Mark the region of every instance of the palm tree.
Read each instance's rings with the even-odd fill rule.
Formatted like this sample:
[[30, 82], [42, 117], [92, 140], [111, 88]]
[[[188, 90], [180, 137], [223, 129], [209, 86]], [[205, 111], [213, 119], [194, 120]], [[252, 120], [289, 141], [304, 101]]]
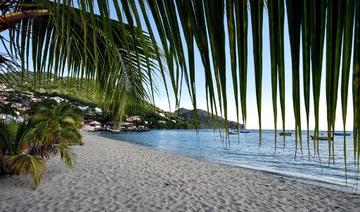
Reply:
[[66, 150], [68, 149], [64, 147], [74, 144], [82, 144], [81, 136], [78, 130], [82, 118], [76, 110], [69, 104], [63, 101], [62, 103], [50, 105], [50, 107], [44, 108], [40, 108], [32, 117], [32, 119], [40, 122], [32, 132], [33, 140], [31, 152], [35, 154], [40, 155], [44, 158], [48, 158], [51, 154], [55, 154], [59, 151], [64, 162], [68, 164], [68, 165], [72, 165], [72, 160], [67, 160], [72, 157]]
[[[256, 94], [260, 130], [261, 128], [262, 74], [263, 70], [262, 63], [263, 18], [265, 7], [269, 18], [269, 35], [271, 54], [272, 97], [275, 117], [277, 116], [277, 104], [280, 98], [281, 118], [285, 129], [285, 95], [284, 34], [289, 33], [291, 52], [292, 97], [297, 139], [301, 141], [300, 132], [301, 128], [300, 97], [303, 92], [307, 127], [309, 122], [311, 96], [313, 101], [316, 135], [319, 129], [319, 107], [322, 72], [322, 64], [325, 59], [327, 119], [330, 134], [335, 128], [335, 115], [340, 74], [341, 98], [344, 129], [347, 112], [349, 77], [352, 73], [353, 107], [354, 113], [353, 128], [356, 153], [360, 155], [360, 83], [360, 53], [360, 3], [354, 0], [338, 1], [320, 0], [316, 1], [306, 0], [218, 0], [214, 1], [188, 0], [87, 1], [62, 0], [56, 1], [34, 1], [2, 1], [0, 24], [0, 30], [8, 30], [10, 34], [10, 45], [14, 51], [8, 51], [8, 57], [2, 56], [0, 62], [7, 64], [14, 58], [19, 58], [23, 73], [27, 68], [27, 62], [32, 59], [35, 71], [34, 85], [43, 79], [41, 73], [51, 72], [57, 76], [64, 76], [64, 65], [70, 75], [82, 79], [96, 79], [95, 87], [107, 108], [121, 113], [129, 92], [137, 94], [141, 98], [153, 92], [144, 89], [143, 82], [153, 88], [153, 77], [152, 72], [158, 68], [165, 83], [165, 69], [169, 73], [171, 86], [178, 106], [183, 79], [188, 89], [194, 108], [197, 106], [194, 52], [199, 51], [204, 68], [206, 93], [208, 109], [219, 113], [227, 119], [228, 102], [225, 49], [227, 39], [229, 44], [231, 67], [231, 76], [237, 108], [241, 107], [241, 118], [246, 125], [246, 96], [248, 44], [248, 23], [252, 28]], [[302, 83], [304, 90], [300, 91], [300, 74], [304, 75]], [[158, 32], [160, 44], [156, 43], [154, 32]], [[286, 16], [289, 32], [284, 32]], [[299, 52], [304, 53], [301, 61]], [[155, 26], [150, 24], [153, 18]], [[300, 62], [304, 67], [300, 70]], [[251, 15], [251, 22], [247, 21]], [[354, 43], [352, 38], [355, 33]]]
[[69, 104], [65, 103], [53, 104], [50, 108], [41, 109], [28, 120], [19, 124], [12, 122], [8, 124], [1, 124], [0, 129], [0, 173], [5, 174], [27, 174], [31, 172], [35, 186], [39, 185], [45, 169], [45, 165], [44, 161], [54, 155], [60, 152], [60, 156], [65, 165], [73, 166], [75, 154], [71, 150], [69, 145], [82, 143], [80, 134], [78, 130], [79, 123], [82, 119]]
[[45, 165], [43, 160], [39, 156], [31, 154], [24, 152], [25, 146], [28, 146], [31, 140], [31, 132], [34, 128], [35, 123], [31, 121], [28, 121], [18, 124], [14, 122], [7, 124], [3, 124], [0, 128], [0, 168], [1, 174], [26, 174], [31, 173], [34, 183], [37, 187], [39, 185], [42, 175], [45, 169]]

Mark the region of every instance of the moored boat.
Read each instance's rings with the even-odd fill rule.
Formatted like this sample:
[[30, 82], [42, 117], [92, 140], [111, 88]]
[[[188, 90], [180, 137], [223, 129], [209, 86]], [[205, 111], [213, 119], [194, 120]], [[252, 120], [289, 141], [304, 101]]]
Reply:
[[293, 134], [290, 132], [280, 132], [279, 135], [282, 136], [290, 136]]
[[334, 134], [333, 132], [334, 136], [350, 136], [351, 134], [352, 133], [344, 132], [346, 133], [342, 132], [334, 132]]
[[122, 131], [119, 129], [108, 129], [106, 130], [112, 133], [119, 133]]
[[331, 140], [332, 142], [333, 138], [334, 137], [320, 136], [317, 137], [312, 135], [310, 136], [312, 140]]

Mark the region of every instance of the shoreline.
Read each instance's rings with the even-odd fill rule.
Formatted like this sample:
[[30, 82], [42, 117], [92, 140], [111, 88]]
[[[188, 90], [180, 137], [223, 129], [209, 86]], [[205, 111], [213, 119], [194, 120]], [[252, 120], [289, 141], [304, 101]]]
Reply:
[[[352, 187], [349, 183], [348, 185], [333, 183], [330, 181], [326, 181], [319, 179], [313, 179], [309, 177], [303, 176], [297, 176], [291, 173], [279, 172], [273, 170], [269, 170], [253, 167], [249, 165], [243, 164], [232, 163], [224, 160], [216, 159], [209, 159], [205, 157], [173, 151], [154, 147], [150, 145], [144, 144], [140, 142], [127, 140], [122, 140], [116, 139], [102, 135], [101, 132], [86, 132], [88, 133], [92, 133], [92, 135], [97, 136], [104, 138], [113, 140], [131, 145], [138, 146], [149, 149], [149, 150], [161, 152], [166, 154], [170, 154], [176, 156], [194, 159], [194, 160], [198, 160], [204, 162], [213, 163], [226, 166], [260, 172], [268, 174], [273, 175], [284, 177], [290, 180], [295, 180], [306, 184], [310, 184], [315, 186], [319, 186], [356, 195], [360, 195], [360, 187], [356, 187], [357, 184]], [[167, 129], [160, 129], [163, 130], [169, 130]]]
[[289, 210], [296, 211], [311, 210], [352, 211], [360, 209], [360, 195], [344, 191], [306, 183], [289, 177], [263, 171], [196, 159], [159, 150], [146, 146], [142, 146], [123, 141], [119, 141], [88, 133], [82, 133], [85, 145], [72, 147], [78, 158], [74, 168], [70, 169], [63, 166], [56, 157], [47, 162], [47, 169], [41, 184], [38, 189], [33, 191], [29, 177], [21, 176], [9, 176], [0, 178], [0, 211], [55, 211], [85, 211], [89, 210], [98, 211], [173, 211], [224, 210], [279, 211]]

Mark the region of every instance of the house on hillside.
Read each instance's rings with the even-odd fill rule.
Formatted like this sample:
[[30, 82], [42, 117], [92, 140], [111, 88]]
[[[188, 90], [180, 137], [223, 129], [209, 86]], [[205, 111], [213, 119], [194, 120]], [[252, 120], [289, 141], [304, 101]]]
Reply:
[[129, 122], [125, 122], [121, 123], [121, 130], [126, 131], [135, 131], [137, 128], [133, 123]]
[[0, 114], [0, 123], [5, 123], [6, 118], [5, 114]]
[[126, 118], [126, 122], [130, 122], [141, 121], [141, 117], [139, 116], [130, 116]]
[[102, 109], [97, 107], [95, 107], [95, 112], [98, 113], [102, 113]]
[[64, 99], [58, 96], [54, 96], [56, 97], [50, 97], [50, 99], [52, 99], [56, 101], [58, 103], [62, 102], [63, 100], [64, 102]]
[[164, 113], [158, 113], [159, 116], [163, 118], [165, 118], [166, 117]]
[[85, 128], [89, 131], [98, 131], [102, 129], [101, 127], [101, 123], [97, 121], [92, 121], [88, 123]]

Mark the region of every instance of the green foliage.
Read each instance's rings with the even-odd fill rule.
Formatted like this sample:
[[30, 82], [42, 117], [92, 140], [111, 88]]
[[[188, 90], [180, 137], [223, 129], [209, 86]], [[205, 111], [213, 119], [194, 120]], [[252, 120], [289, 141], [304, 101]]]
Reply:
[[79, 123], [83, 119], [75, 112], [73, 107], [67, 103], [58, 103], [49, 101], [39, 102], [36, 107], [32, 108], [29, 119], [21, 123], [17, 123], [13, 122], [5, 124], [1, 124], [0, 129], [0, 170], [1, 174], [31, 174], [35, 186], [39, 185], [45, 169], [45, 165], [44, 161], [54, 155], [60, 152], [60, 156], [65, 165], [73, 166], [75, 156], [69, 147], [69, 145], [82, 143], [80, 134], [78, 130]]
[[[76, 8], [61, 4], [68, 2], [54, 1], [18, 1], [4, 10], [2, 15], [6, 16], [13, 25], [0, 26], [1, 30], [8, 29], [10, 37], [10, 47], [6, 53], [12, 57], [20, 59], [21, 82], [26, 78], [27, 70], [33, 68], [34, 73], [30, 84], [36, 89], [42, 82], [67, 76], [77, 80], [72, 83], [80, 85], [88, 80], [90, 89], [104, 108], [112, 110], [114, 115], [118, 117], [122, 115], [123, 106], [126, 102], [113, 101], [122, 98], [126, 99], [130, 94], [140, 99], [150, 99], [145, 89], [148, 84], [153, 87], [150, 76], [157, 67], [153, 60], [156, 56], [150, 37], [130, 21], [126, 24], [111, 20], [108, 15], [104, 19], [107, 4], [99, 3], [100, 15], [93, 14], [93, 2], [83, 2]], [[17, 15], [24, 13], [32, 18], [16, 19]], [[119, 18], [123, 17], [119, 13]], [[32, 62], [32, 67], [28, 64]], [[141, 70], [146, 69], [146, 73]]]
[[[255, 75], [256, 97], [256, 98], [259, 121], [259, 126], [260, 132], [261, 134], [261, 110], [262, 88], [262, 71], [263, 73], [262, 66], [262, 39], [263, 19], [264, 1], [262, 0], [250, 0], [250, 6], [252, 26], [253, 48]], [[261, 139], [261, 135], [260, 133], [260, 137]]]
[[[197, 127], [204, 129], [208, 129], [215, 128], [213, 129], [220, 128], [224, 128], [224, 127], [226, 120], [221, 117], [215, 115], [203, 110], [198, 109], [196, 115], [194, 110], [188, 110], [184, 108], [181, 108], [174, 112], [189, 122], [192, 127], [194, 126], [194, 116], [197, 115], [198, 117], [198, 122], [199, 126]], [[238, 122], [231, 121], [227, 121], [228, 122], [227, 124], [229, 128], [234, 129], [243, 128], [243, 125], [236, 123]]]
[[294, 0], [286, 0], [286, 5], [288, 21], [291, 52], [292, 70], [292, 88], [293, 106], [295, 121], [295, 133], [296, 149], [298, 144], [298, 140], [300, 140], [300, 147], [302, 147], [301, 140], [301, 132], [300, 99], [300, 46], [301, 24], [302, 10], [301, 12], [303, 2]]
[[37, 187], [40, 183], [43, 174], [45, 170], [45, 164], [43, 160], [39, 157], [35, 155], [32, 155], [24, 153], [18, 153], [20, 154], [13, 155], [9, 157], [6, 161], [6, 168], [9, 174], [26, 174], [31, 173], [33, 180], [35, 186]]

